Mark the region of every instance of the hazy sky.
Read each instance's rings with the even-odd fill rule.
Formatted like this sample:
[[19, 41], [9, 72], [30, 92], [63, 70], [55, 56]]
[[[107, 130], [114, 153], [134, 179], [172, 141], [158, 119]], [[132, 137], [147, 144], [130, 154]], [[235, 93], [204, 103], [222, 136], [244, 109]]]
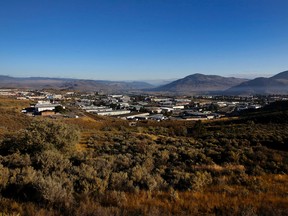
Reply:
[[226, 76], [244, 77], [269, 76], [288, 69], [288, 0], [0, 0], [0, 74], [15, 76], [35, 76], [122, 80], [167, 79], [172, 78], [180, 78], [194, 73], [215, 74]]

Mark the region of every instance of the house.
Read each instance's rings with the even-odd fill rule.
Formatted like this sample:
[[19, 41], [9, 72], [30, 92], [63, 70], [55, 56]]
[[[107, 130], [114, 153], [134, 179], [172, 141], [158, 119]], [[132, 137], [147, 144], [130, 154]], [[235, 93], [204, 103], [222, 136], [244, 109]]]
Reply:
[[101, 112], [105, 112], [112, 111], [112, 108], [110, 108], [106, 106], [81, 106], [81, 108], [87, 112], [96, 113]]
[[[62, 108], [62, 105], [57, 103], [55, 104], [51, 104], [53, 103], [40, 101], [33, 107], [35, 107], [35, 111], [39, 113], [45, 111], [49, 111], [56, 110], [54, 109], [58, 106], [61, 106]], [[63, 107], [64, 109], [66, 108], [64, 107]]]
[[[45, 101], [40, 101], [36, 104], [26, 108], [21, 111], [22, 113], [26, 113], [28, 116], [29, 114], [36, 115], [50, 115], [55, 114], [56, 111], [57, 113], [57, 108], [55, 107], [62, 107], [62, 109], [65, 109], [65, 107], [60, 104], [57, 103], [53, 104], [49, 102]], [[45, 112], [47, 113], [44, 113]]]
[[96, 112], [97, 115], [106, 116], [115, 116], [120, 115], [127, 114], [131, 112], [130, 110], [114, 110], [110, 111], [104, 111]]

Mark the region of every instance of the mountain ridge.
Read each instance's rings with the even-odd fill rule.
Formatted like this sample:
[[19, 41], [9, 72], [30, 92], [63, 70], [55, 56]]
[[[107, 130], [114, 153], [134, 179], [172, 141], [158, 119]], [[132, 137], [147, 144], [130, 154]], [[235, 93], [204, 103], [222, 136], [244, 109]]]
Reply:
[[151, 88], [156, 87], [148, 83], [139, 81], [130, 81], [132, 82], [124, 81], [117, 81], [101, 80], [81, 79], [67, 78], [33, 77], [23, 77], [21, 78], [17, 77], [13, 77], [5, 75], [0, 75], [0, 88], [25, 88], [40, 89], [47, 88], [64, 89], [84, 91], [103, 91], [109, 93], [131, 91], [135, 90], [136, 91], [147, 88]]
[[206, 75], [199, 73], [192, 74], [180, 79], [175, 80], [167, 84], [156, 87], [146, 82], [140, 81], [120, 81], [98, 80], [85, 79], [65, 78], [35, 77], [27, 77], [21, 78], [4, 75], [0, 75], [0, 88], [25, 88], [40, 89], [47, 88], [64, 89], [84, 91], [101, 91], [109, 93], [134, 92], [132, 91], [139, 92], [143, 91], [168, 93], [173, 94], [214, 94], [233, 95], [278, 94], [288, 94], [288, 70], [286, 70], [268, 78], [260, 77], [250, 80], [241, 78], [218, 76], [220, 75]]
[[181, 92], [206, 92], [221, 91], [229, 88], [242, 82], [247, 81], [247, 79], [238, 78], [232, 77], [225, 77], [217, 75], [206, 75], [198, 73], [190, 75], [189, 75], [181, 79], [176, 80], [168, 84], [152, 89], [154, 91], [171, 91], [180, 93]]
[[254, 95], [257, 94], [288, 94], [288, 70], [281, 72], [269, 78], [259, 77], [256, 78], [232, 87], [228, 89], [223, 93], [225, 94], [235, 95], [246, 94]]

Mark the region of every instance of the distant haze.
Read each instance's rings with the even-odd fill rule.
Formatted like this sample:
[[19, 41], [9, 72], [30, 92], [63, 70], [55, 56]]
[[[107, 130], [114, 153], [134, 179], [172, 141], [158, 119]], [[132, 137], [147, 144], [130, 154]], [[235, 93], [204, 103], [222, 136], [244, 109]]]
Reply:
[[261, 73], [257, 72], [259, 73], [248, 72], [246, 73], [240, 73], [236, 74], [232, 73], [227, 76], [232, 77], [240, 78], [249, 79], [253, 79], [259, 77], [270, 77], [274, 75], [274, 73], [264, 73], [266, 72]]

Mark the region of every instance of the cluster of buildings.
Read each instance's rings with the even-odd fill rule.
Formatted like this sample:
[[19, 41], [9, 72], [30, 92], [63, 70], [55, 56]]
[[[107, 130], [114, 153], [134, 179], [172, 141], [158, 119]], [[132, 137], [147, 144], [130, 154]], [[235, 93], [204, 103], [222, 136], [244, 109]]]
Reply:
[[13, 89], [0, 89], [0, 95], [8, 96], [12, 96], [22, 100], [28, 100], [32, 102], [31, 106], [21, 110], [28, 115], [40, 115], [45, 116], [60, 115], [77, 117], [87, 113], [103, 116], [111, 116], [129, 120], [155, 120], [159, 121], [171, 119], [182, 120], [209, 120], [226, 116], [234, 112], [238, 112], [247, 109], [257, 109], [276, 100], [287, 100], [286, 96], [251, 96], [247, 97], [231, 96], [195, 96], [169, 97], [150, 95], [123, 95], [121, 94], [107, 95], [99, 93], [91, 93], [60, 91], [51, 90], [43, 91], [24, 91]]
[[148, 95], [135, 96], [119, 95], [95, 95], [94, 97], [90, 97], [78, 98], [75, 105], [86, 112], [104, 116], [116, 116], [123, 119], [132, 120], [155, 120], [159, 121], [171, 119], [182, 120], [210, 120], [215, 118], [219, 118], [234, 111], [239, 111], [245, 109], [256, 109], [262, 106], [254, 101], [245, 101], [241, 100], [235, 101], [215, 100], [213, 97], [209, 98], [175, 97], [163, 97]]

